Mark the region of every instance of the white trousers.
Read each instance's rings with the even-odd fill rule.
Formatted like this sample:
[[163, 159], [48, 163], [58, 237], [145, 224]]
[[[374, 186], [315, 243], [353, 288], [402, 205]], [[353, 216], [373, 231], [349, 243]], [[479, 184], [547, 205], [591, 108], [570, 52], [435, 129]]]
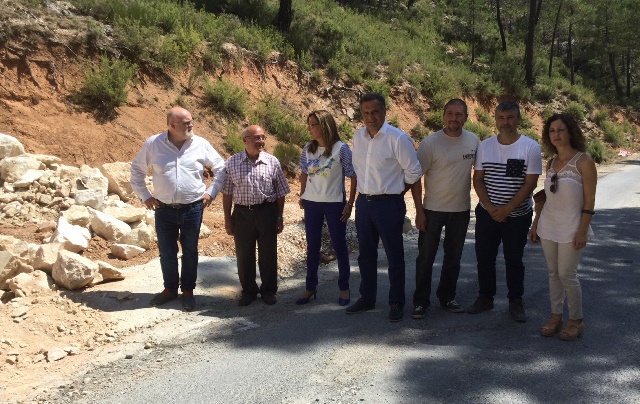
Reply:
[[549, 285], [551, 308], [552, 314], [563, 314], [563, 309], [564, 297], [566, 292], [570, 320], [578, 320], [583, 318], [582, 301], [582, 292], [580, 284], [577, 277], [577, 270], [582, 253], [584, 249], [576, 250], [573, 247], [573, 243], [557, 243], [553, 241], [541, 238], [541, 242], [548, 268], [549, 276]]

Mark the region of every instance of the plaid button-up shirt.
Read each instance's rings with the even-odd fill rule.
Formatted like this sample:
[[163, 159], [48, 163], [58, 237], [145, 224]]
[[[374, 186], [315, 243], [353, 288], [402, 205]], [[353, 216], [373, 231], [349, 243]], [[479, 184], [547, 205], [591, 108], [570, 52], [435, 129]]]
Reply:
[[289, 193], [290, 189], [282, 170], [279, 160], [274, 156], [262, 151], [259, 155], [258, 159], [254, 162], [247, 156], [246, 150], [230, 157], [226, 163], [226, 176], [222, 189], [222, 193], [226, 195], [232, 195], [234, 203], [242, 205], [250, 205], [259, 204], [265, 202], [273, 202]]

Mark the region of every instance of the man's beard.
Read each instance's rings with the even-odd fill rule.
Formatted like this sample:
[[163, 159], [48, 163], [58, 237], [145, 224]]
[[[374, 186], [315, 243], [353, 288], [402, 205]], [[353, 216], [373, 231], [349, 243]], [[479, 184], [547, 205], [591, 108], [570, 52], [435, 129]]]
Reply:
[[185, 135], [187, 139], [192, 139], [194, 135], [194, 134], [193, 130], [190, 130], [186, 132]]

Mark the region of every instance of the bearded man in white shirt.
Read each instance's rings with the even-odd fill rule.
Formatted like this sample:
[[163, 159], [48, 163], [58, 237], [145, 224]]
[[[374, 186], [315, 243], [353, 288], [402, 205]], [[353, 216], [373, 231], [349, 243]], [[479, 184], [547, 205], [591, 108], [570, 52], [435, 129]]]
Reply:
[[381, 238], [388, 260], [388, 271], [390, 286], [388, 302], [390, 306], [389, 321], [396, 322], [402, 320], [405, 301], [405, 270], [404, 249], [402, 233], [406, 208], [404, 197], [406, 190], [411, 189], [412, 195], [416, 208], [416, 226], [423, 231], [426, 220], [421, 206], [422, 188], [420, 180], [422, 172], [416, 153], [413, 140], [405, 133], [386, 122], [386, 103], [383, 95], [376, 93], [368, 93], [361, 98], [360, 105], [363, 122], [365, 126], [356, 132], [353, 139], [353, 164], [358, 180], [357, 188], [359, 193], [356, 203], [356, 225], [359, 247], [358, 263], [361, 276], [360, 292], [361, 296], [356, 303], [346, 309], [347, 314], [359, 313], [375, 308], [377, 289], [377, 271], [378, 245]]
[[[196, 284], [198, 260], [198, 242], [204, 209], [210, 205], [222, 187], [225, 176], [225, 162], [207, 140], [193, 133], [194, 120], [188, 110], [180, 107], [174, 107], [167, 112], [167, 120], [168, 130], [147, 139], [133, 161], [131, 168], [131, 183], [134, 191], [146, 208], [154, 211], [160, 261], [164, 283], [164, 290], [152, 298], [150, 306], [159, 306], [177, 298], [179, 285], [182, 291], [182, 307], [189, 312], [196, 307], [193, 292]], [[211, 185], [207, 189], [204, 179], [204, 172], [207, 167], [213, 172], [214, 177]], [[153, 183], [153, 195], [144, 182], [150, 166]], [[182, 250], [181, 265], [181, 274], [178, 269], [178, 240]]]

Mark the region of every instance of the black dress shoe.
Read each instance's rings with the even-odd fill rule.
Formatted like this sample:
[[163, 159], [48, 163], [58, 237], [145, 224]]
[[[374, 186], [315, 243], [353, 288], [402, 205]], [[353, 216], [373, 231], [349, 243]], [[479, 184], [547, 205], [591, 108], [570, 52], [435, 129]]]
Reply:
[[360, 298], [355, 303], [347, 308], [346, 311], [347, 314], [353, 314], [360, 313], [365, 311], [372, 310], [375, 308], [375, 304], [369, 303], [367, 303], [364, 299]]
[[238, 302], [239, 306], [247, 306], [256, 300], [257, 296], [255, 295], [246, 294], [242, 294]]
[[277, 303], [277, 299], [274, 293], [268, 292], [263, 292], [265, 293], [261, 293], [261, 297], [264, 302], [269, 305], [273, 305]]
[[399, 322], [403, 317], [403, 307], [399, 304], [392, 304], [390, 307], [389, 317], [388, 317], [390, 322]]

